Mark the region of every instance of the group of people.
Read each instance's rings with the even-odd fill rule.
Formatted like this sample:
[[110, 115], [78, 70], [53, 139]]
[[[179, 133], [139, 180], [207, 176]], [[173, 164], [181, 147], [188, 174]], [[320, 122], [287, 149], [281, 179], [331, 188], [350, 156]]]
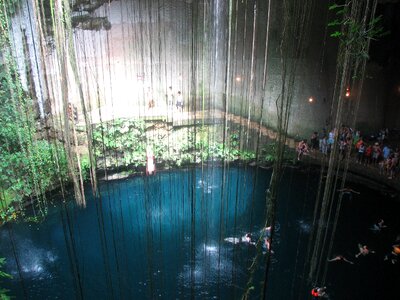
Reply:
[[[397, 264], [400, 253], [400, 234], [392, 246], [392, 251], [384, 257], [384, 261], [388, 261], [393, 264]], [[266, 227], [260, 230], [260, 239], [263, 239], [264, 254], [268, 252], [273, 253], [271, 249], [271, 227]], [[229, 237], [224, 239], [224, 241], [235, 244], [239, 244], [256, 245], [256, 241], [253, 241], [253, 237], [251, 233], [247, 233], [243, 236], [238, 238], [236, 237]], [[311, 296], [315, 299], [328, 299], [327, 286], [320, 287], [316, 286], [311, 289]], [[375, 251], [369, 248], [367, 245], [359, 243], [357, 246], [359, 251], [353, 255], [356, 260], [360, 257], [365, 257], [371, 254], [375, 254]], [[330, 263], [337, 262], [343, 262], [352, 265], [356, 263], [348, 258], [340, 254], [326, 260]], [[369, 229], [374, 232], [378, 233], [387, 228], [388, 228], [383, 219], [379, 219], [377, 222], [372, 225]], [[359, 193], [353, 190], [347, 188], [342, 191], [338, 190], [343, 193], [348, 192], [353, 192], [359, 194]]]
[[357, 153], [356, 161], [361, 164], [368, 165], [374, 165], [379, 167], [379, 173], [388, 177], [388, 179], [393, 179], [399, 172], [399, 157], [400, 153], [399, 149], [392, 150], [387, 144], [380, 144], [378, 141], [373, 144], [366, 144], [361, 137], [355, 145], [355, 149]]
[[[271, 226], [263, 228], [260, 232], [260, 237], [263, 241], [263, 245], [264, 253], [269, 252], [274, 253], [271, 249]], [[251, 233], [247, 233], [243, 236], [238, 238], [236, 237], [228, 237], [223, 240], [226, 242], [237, 244], [242, 243], [250, 245], [256, 245], [256, 241], [253, 241], [253, 237]]]
[[[174, 106], [175, 107], [177, 111], [181, 112], [183, 111], [184, 103], [182, 92], [179, 90], [175, 93], [172, 87], [173, 86], [169, 86], [166, 95], [166, 103], [169, 110], [173, 110]], [[147, 91], [146, 92], [147, 105], [149, 110], [155, 107], [156, 103], [154, 97], [151, 87], [148, 87]]]
[[[400, 236], [398, 236], [395, 242], [392, 246], [392, 252], [384, 256], [384, 261], [388, 261], [393, 264], [397, 264], [400, 253]], [[364, 245], [359, 243], [358, 248], [359, 252], [355, 254], [354, 258], [364, 257], [370, 254], [376, 253], [375, 251], [370, 249], [367, 245]], [[311, 294], [314, 299], [324, 298], [328, 298], [326, 291], [326, 287], [315, 287], [311, 290]], [[369, 228], [372, 232], [378, 233], [387, 227], [383, 219], [380, 219]], [[336, 255], [326, 261], [331, 262], [344, 262], [349, 264], [354, 265], [354, 262], [342, 255]]]
[[358, 163], [367, 166], [374, 166], [379, 168], [380, 174], [387, 176], [388, 179], [394, 179], [400, 172], [400, 166], [399, 162], [400, 154], [400, 148], [396, 147], [392, 147], [389, 143], [389, 129], [381, 129], [378, 134], [373, 135], [366, 138], [362, 136], [360, 131], [354, 130], [343, 125], [340, 129], [333, 129], [328, 132], [324, 130], [320, 134], [316, 131], [312, 133], [309, 145], [306, 139], [300, 141], [297, 146], [297, 159], [301, 160], [302, 156], [311, 152], [318, 151], [325, 155], [330, 153], [334, 144], [338, 142], [340, 157], [344, 158], [350, 150], [350, 156]]
[[176, 108], [176, 109], [182, 113], [184, 105], [183, 98], [181, 91], [177, 91], [176, 97], [175, 94], [174, 94], [172, 86], [169, 86], [167, 94], [167, 103], [168, 109], [172, 110], [174, 107], [174, 103]]

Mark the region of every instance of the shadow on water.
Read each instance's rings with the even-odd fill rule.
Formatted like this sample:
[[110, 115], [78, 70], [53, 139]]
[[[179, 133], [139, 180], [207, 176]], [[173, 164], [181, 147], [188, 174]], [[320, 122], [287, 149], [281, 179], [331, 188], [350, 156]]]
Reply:
[[[87, 208], [78, 210], [71, 201], [66, 207], [58, 205], [49, 209], [48, 217], [40, 224], [24, 223], [11, 224], [0, 229], [0, 256], [7, 258], [5, 270], [15, 278], [1, 283], [17, 298], [24, 298], [24, 290], [30, 299], [71, 299], [77, 297], [79, 290], [85, 299], [172, 299], [193, 297], [204, 299], [236, 299], [241, 297], [249, 276], [249, 267], [256, 252], [255, 247], [246, 243], [231, 244], [223, 240], [227, 237], [243, 237], [248, 231], [257, 239], [263, 226], [265, 193], [271, 174], [269, 170], [233, 168], [210, 168], [160, 172], [151, 177], [141, 177], [101, 183], [101, 199], [89, 198]], [[330, 264], [327, 285], [333, 299], [367, 299], [370, 295], [381, 296], [386, 287], [385, 279], [393, 271], [383, 261], [383, 254], [387, 252], [399, 222], [391, 212], [399, 206], [373, 192], [364, 189], [360, 195], [344, 201], [339, 227], [333, 251], [353, 258], [359, 242], [368, 244], [377, 252], [374, 256], [358, 259], [354, 265]], [[301, 286], [304, 275], [305, 254], [308, 244], [318, 175], [313, 171], [301, 171], [288, 168], [283, 179], [279, 195], [277, 232], [274, 238], [270, 281], [268, 285], [268, 299], [305, 299], [308, 295], [300, 295], [298, 291], [310, 289]], [[373, 233], [367, 228], [378, 218], [384, 218], [389, 227], [385, 232]], [[263, 269], [261, 264], [255, 281], [256, 291], [261, 286]], [[382, 279], [372, 280], [377, 273]], [[254, 298], [261, 296], [255, 291]], [[358, 292], [349, 292], [352, 287]]]

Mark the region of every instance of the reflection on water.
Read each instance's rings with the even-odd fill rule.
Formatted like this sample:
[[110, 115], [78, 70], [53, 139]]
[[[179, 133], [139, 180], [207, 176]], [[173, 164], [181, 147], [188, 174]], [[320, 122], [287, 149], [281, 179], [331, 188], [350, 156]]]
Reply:
[[[68, 215], [62, 206], [51, 208], [48, 216], [43, 223], [32, 226], [21, 223], [10, 226], [16, 251], [14, 256], [8, 232], [4, 228], [0, 229], [1, 237], [0, 254], [7, 257], [7, 270], [16, 278], [6, 284], [17, 298], [23, 297], [21, 279], [30, 299], [41, 299], [43, 295], [49, 295], [53, 298], [75, 298], [81, 289], [83, 298], [110, 298], [143, 299], [163, 297], [169, 299], [186, 297], [194, 292], [199, 297], [212, 299], [216, 297], [233, 295], [232, 285], [243, 287], [247, 279], [248, 267], [255, 250], [244, 247], [234, 249], [223, 242], [223, 237], [244, 232], [249, 223], [260, 224], [262, 216], [254, 213], [264, 204], [254, 199], [264, 199], [265, 186], [254, 189], [252, 170], [233, 169], [224, 173], [220, 168], [201, 171], [197, 169], [174, 172], [160, 172], [153, 176], [103, 183], [101, 187], [101, 199], [90, 199], [89, 192], [87, 209], [82, 210], [76, 209], [72, 201], [68, 207]], [[226, 183], [223, 187], [223, 177]]]
[[196, 187], [196, 189], [198, 189], [202, 190], [202, 192], [207, 194], [211, 194], [213, 190], [214, 190], [219, 187], [217, 185], [212, 183], [212, 181], [200, 179], [201, 180], [198, 180]]
[[[265, 183], [269, 181], [270, 173], [266, 170], [259, 170], [256, 177], [254, 170], [233, 168], [226, 170], [212, 168], [205, 170], [195, 169], [170, 172], [160, 172], [151, 177], [140, 177], [112, 182], [104, 182], [101, 186], [101, 199], [92, 200], [89, 192], [87, 209], [77, 209], [71, 201], [67, 208], [60, 206], [49, 208], [49, 214], [43, 223], [31, 225], [22, 222], [0, 227], [0, 257], [7, 257], [5, 271], [13, 275], [14, 279], [2, 281], [2, 285], [16, 298], [43, 299], [74, 299], [80, 296], [86, 299], [180, 299], [193, 297], [203, 299], [238, 299], [242, 295], [249, 277], [249, 268], [256, 253], [256, 247], [248, 243], [227, 243], [224, 238], [239, 238], [250, 232], [254, 241], [267, 235], [262, 229], [264, 225]], [[285, 196], [285, 190], [279, 199], [277, 221], [273, 238], [268, 293], [270, 299], [288, 299], [304, 290], [299, 298], [305, 299], [309, 294], [309, 287], [303, 285], [305, 257], [311, 226], [315, 195], [305, 185], [306, 177], [299, 174], [297, 180], [290, 181], [290, 192], [297, 197]], [[344, 211], [364, 210], [351, 218], [351, 224], [347, 224], [347, 219], [342, 220], [338, 229], [338, 239], [333, 250], [343, 254], [363, 237], [362, 232], [350, 232], [347, 228], [362, 228], [376, 240], [378, 235], [370, 232], [371, 217], [375, 221], [378, 216], [384, 218], [391, 226], [386, 232], [391, 232], [397, 221], [371, 205], [357, 206]], [[333, 273], [328, 273], [330, 294], [343, 295], [350, 283], [361, 287], [359, 283], [352, 281], [360, 265], [351, 272], [335, 269]], [[255, 273], [256, 288], [260, 289], [266, 263], [261, 259], [260, 266]], [[379, 252], [381, 247], [371, 242], [371, 247]], [[382, 287], [379, 282], [372, 286], [376, 291]], [[284, 176], [282, 186], [288, 186]], [[362, 281], [366, 286], [370, 276]], [[362, 216], [369, 216], [363, 222]], [[261, 296], [255, 292], [254, 298]]]
[[310, 225], [312, 225], [310, 221], [305, 221], [307, 220], [298, 219], [300, 220], [297, 220], [299, 230], [303, 233], [308, 234], [311, 232], [312, 226]]
[[[26, 279], [45, 280], [52, 279], [53, 275], [52, 270], [58, 259], [55, 249], [47, 249], [32, 240], [14, 233], [13, 240], [16, 246], [16, 250], [18, 257], [18, 262], [21, 274], [22, 277]], [[9, 255], [5, 257], [8, 263], [7, 266], [7, 272], [13, 276], [13, 280], [19, 280], [18, 264], [12, 263], [14, 258]], [[1, 231], [0, 240], [1, 245], [5, 245], [9, 244], [9, 237], [6, 231]]]
[[182, 266], [182, 270], [178, 275], [177, 279], [185, 288], [190, 289], [192, 285], [196, 288], [197, 295], [201, 295], [213, 298], [216, 296], [212, 294], [212, 290], [208, 291], [204, 291], [204, 286], [211, 286], [218, 282], [228, 285], [232, 284], [233, 275], [238, 273], [243, 274], [245, 273], [245, 266], [236, 266], [233, 261], [233, 252], [230, 246], [225, 244], [217, 245], [219, 244], [211, 245], [202, 244], [198, 246], [196, 249], [195, 265], [186, 264]]

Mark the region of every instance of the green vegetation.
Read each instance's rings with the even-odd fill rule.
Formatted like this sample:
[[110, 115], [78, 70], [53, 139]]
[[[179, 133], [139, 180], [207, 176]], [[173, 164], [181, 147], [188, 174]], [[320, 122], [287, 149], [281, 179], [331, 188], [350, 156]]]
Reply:
[[106, 165], [102, 165], [109, 167], [125, 165], [132, 165], [136, 167], [145, 165], [146, 159], [146, 144], [145, 123], [141, 120], [128, 120], [121, 119], [111, 122], [103, 123], [97, 126], [93, 130], [93, 140], [95, 157], [102, 158]]
[[[5, 258], [0, 258], [0, 279], [3, 278], [12, 278], [12, 276], [7, 273], [6, 273], [1, 270], [5, 262]], [[8, 290], [4, 289], [0, 287], [0, 300], [9, 300], [10, 298], [7, 294]]]
[[335, 12], [336, 18], [327, 25], [335, 30], [329, 36], [339, 39], [346, 46], [351, 46], [351, 55], [357, 56], [367, 59], [369, 58], [369, 48], [366, 42], [370, 40], [375, 40], [390, 33], [384, 30], [381, 24], [382, 16], [358, 19], [359, 16], [350, 11], [351, 7], [347, 4], [339, 5], [335, 3], [329, 6], [329, 10]]
[[[276, 154], [276, 150], [277, 146], [276, 142], [272, 142], [265, 145], [264, 146], [261, 150], [261, 162], [266, 163], [273, 163], [277, 160]], [[295, 149], [291, 149], [285, 145], [284, 149], [283, 158], [282, 157], [283, 162], [291, 163], [295, 163], [297, 162], [296, 158], [297, 158]]]
[[106, 30], [110, 30], [111, 28], [111, 24], [107, 18], [105, 17], [94, 17], [87, 15], [81, 15], [83, 16], [78, 16], [72, 17], [71, 21], [74, 28], [78, 28], [84, 30], [93, 30], [98, 31], [103, 29]]
[[190, 127], [184, 127], [175, 129], [166, 123], [161, 122], [149, 122], [145, 123], [143, 120], [132, 120], [120, 119], [112, 122], [106, 123], [96, 126], [93, 130], [93, 142], [96, 156], [99, 163], [98, 167], [103, 168], [116, 168], [124, 166], [128, 166], [136, 168], [144, 167], [146, 164], [146, 148], [150, 145], [158, 163], [162, 163], [167, 167], [179, 167], [183, 165], [199, 163], [216, 160], [233, 162], [234, 161], [250, 161], [256, 158], [255, 152], [250, 150], [241, 149], [239, 132], [232, 131], [227, 140], [223, 141], [222, 133], [219, 125], [198, 127], [194, 126]]
[[[37, 133], [34, 104], [32, 100], [23, 89], [15, 63], [10, 51], [10, 43], [8, 33], [8, 21], [3, 6], [0, 10], [0, 47], [4, 64], [0, 66], [0, 189], [0, 224], [8, 220], [17, 218], [17, 212], [22, 212], [22, 201], [27, 198], [38, 200], [38, 213], [44, 215], [47, 210], [44, 193], [58, 183], [66, 178], [65, 155], [60, 143], [52, 143], [37, 138]], [[5, 3], [11, 5], [13, 1]]]
[[60, 143], [51, 143], [45, 140], [37, 140], [36, 136], [35, 123], [33, 119], [33, 111], [28, 107], [33, 107], [32, 101], [22, 93], [18, 100], [23, 109], [17, 108], [15, 102], [12, 98], [11, 94], [16, 92], [15, 80], [10, 82], [6, 78], [6, 74], [0, 72], [0, 109], [2, 113], [0, 117], [0, 220], [7, 220], [11, 218], [15, 219], [16, 215], [16, 208], [21, 207], [21, 203], [25, 198], [40, 197], [46, 191], [58, 184], [60, 178], [66, 178], [67, 174], [65, 153]]

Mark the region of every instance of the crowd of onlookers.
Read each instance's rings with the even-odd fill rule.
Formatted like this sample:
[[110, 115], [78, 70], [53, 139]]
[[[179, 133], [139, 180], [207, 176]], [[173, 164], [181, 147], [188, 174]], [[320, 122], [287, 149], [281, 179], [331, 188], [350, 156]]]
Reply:
[[333, 129], [328, 132], [324, 129], [321, 133], [313, 132], [309, 143], [305, 140], [300, 141], [297, 147], [298, 161], [305, 154], [318, 151], [325, 155], [329, 154], [335, 142], [339, 143], [339, 148], [340, 158], [344, 158], [350, 150], [350, 157], [358, 163], [367, 166], [373, 166], [379, 169], [380, 174], [384, 175], [391, 179], [395, 178], [400, 173], [399, 160], [400, 150], [398, 147], [394, 147], [395, 139], [389, 140], [389, 129], [382, 129], [376, 134], [367, 135], [363, 136], [360, 131], [352, 129], [343, 125], [339, 130]]

